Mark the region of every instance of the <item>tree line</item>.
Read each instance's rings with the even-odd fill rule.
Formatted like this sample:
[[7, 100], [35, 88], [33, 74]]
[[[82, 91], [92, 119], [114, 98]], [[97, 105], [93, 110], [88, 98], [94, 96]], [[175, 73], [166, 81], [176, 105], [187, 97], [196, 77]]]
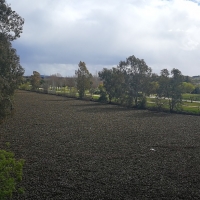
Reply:
[[63, 77], [59, 74], [50, 76], [47, 80], [42, 80], [40, 74], [34, 71], [32, 76], [30, 78], [30, 82], [33, 90], [37, 91], [40, 86], [47, 92], [49, 87], [52, 89], [66, 87], [67, 85], [71, 92], [74, 89], [82, 100], [85, 96], [87, 90], [91, 95], [95, 93], [100, 95], [99, 100], [110, 103], [114, 102], [127, 107], [146, 108], [147, 98], [148, 96], [153, 95], [156, 100], [156, 105], [158, 109], [164, 109], [163, 98], [168, 101], [169, 110], [172, 112], [181, 109], [182, 101], [182, 94], [194, 92], [196, 89], [189, 76], [183, 76], [180, 70], [174, 68], [170, 71], [167, 69], [162, 69], [159, 75], [152, 72], [152, 69], [147, 65], [143, 59], [139, 59], [133, 55], [128, 57], [125, 61], [120, 61], [117, 66], [110, 69], [105, 68], [100, 71], [96, 77], [92, 75], [87, 68], [85, 62], [80, 61], [73, 77]]

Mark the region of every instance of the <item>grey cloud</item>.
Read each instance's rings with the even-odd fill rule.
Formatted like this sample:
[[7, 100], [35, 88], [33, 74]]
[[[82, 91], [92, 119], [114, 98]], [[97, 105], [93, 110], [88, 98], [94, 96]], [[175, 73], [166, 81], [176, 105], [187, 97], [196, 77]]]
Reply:
[[[8, 2], [25, 20], [24, 31], [20, 39], [13, 43], [28, 74], [35, 69], [48, 73], [57, 70], [66, 74], [64, 68], [68, 69], [71, 75], [77, 66], [80, 60], [85, 61], [88, 67], [93, 71], [100, 70], [104, 67], [109, 67], [116, 66], [120, 60], [125, 60], [127, 56], [134, 55], [139, 58], [143, 58], [150, 67], [157, 72], [166, 67], [170, 69], [174, 67], [178, 68], [186, 74], [190, 75], [194, 75], [198, 73], [199, 56], [200, 50], [199, 46], [200, 42], [199, 36], [200, 32], [199, 26], [200, 24], [200, 8], [197, 3], [190, 1], [184, 1], [182, 2], [174, 0], [169, 1], [153, 0], [123, 0], [114, 0], [106, 1], [88, 0], [74, 1], [64, 0], [56, 1], [44, 0], [37, 3], [25, 0], [9, 0]], [[192, 71], [190, 65], [194, 66]]]

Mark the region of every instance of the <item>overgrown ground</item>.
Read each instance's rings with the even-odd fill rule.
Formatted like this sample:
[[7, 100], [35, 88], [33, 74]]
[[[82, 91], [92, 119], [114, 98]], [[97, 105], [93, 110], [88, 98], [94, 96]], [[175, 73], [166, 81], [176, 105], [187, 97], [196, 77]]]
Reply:
[[0, 144], [3, 149], [6, 141], [11, 143], [11, 150], [16, 153], [16, 157], [25, 159], [24, 176], [23, 185], [26, 191], [23, 196], [14, 196], [14, 199], [63, 199], [114, 199], [112, 200], [122, 199], [200, 199], [200, 116], [181, 115], [151, 112], [146, 110], [130, 110], [112, 105], [105, 105], [93, 102], [76, 100], [58, 96], [34, 93], [23, 91], [18, 91], [16, 95], [16, 111], [15, 116], [0, 127]]

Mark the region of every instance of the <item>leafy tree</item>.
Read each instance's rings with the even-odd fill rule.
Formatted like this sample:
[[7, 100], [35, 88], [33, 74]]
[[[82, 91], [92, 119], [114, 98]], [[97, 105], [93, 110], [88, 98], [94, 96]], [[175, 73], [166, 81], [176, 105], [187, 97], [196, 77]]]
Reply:
[[175, 109], [177, 110], [181, 108], [182, 100], [182, 96], [183, 90], [182, 83], [183, 77], [180, 71], [179, 70], [174, 68], [174, 69], [171, 70], [171, 73], [172, 77], [169, 77], [170, 74], [168, 70], [166, 69], [161, 70], [161, 75], [159, 79], [159, 87], [157, 91], [157, 97], [160, 98], [166, 98], [169, 100], [169, 104], [170, 112], [174, 111]]
[[183, 89], [182, 85], [183, 77], [181, 73], [181, 71], [178, 71], [180, 70], [174, 68], [174, 69], [171, 70], [171, 74], [172, 76], [170, 80], [170, 85], [169, 102], [170, 110], [171, 112], [175, 110], [173, 109], [179, 110], [181, 108], [182, 102], [182, 97]]
[[145, 107], [146, 94], [147, 95], [148, 95], [150, 90], [150, 82], [151, 72], [151, 68], [147, 66], [147, 65], [143, 59], [136, 58], [135, 56], [131, 56], [126, 59], [126, 61], [122, 61], [120, 62], [118, 67], [123, 74], [124, 74], [125, 78], [124, 77], [126, 89], [124, 91], [128, 94], [124, 96], [129, 99], [128, 100], [128, 106], [131, 106], [134, 99], [135, 105], [137, 107]]
[[154, 95], [157, 94], [157, 91], [159, 87], [159, 82], [158, 84], [159, 78], [159, 76], [157, 74], [153, 73], [151, 75], [150, 85], [150, 89], [149, 93]]
[[[22, 26], [24, 21], [14, 10], [13, 12], [11, 8], [4, 0], [0, 0], [0, 125], [6, 117], [12, 113], [13, 107], [13, 98], [14, 92], [18, 87], [22, 81], [22, 76], [25, 70], [20, 66], [19, 58], [16, 53], [16, 49], [12, 48], [11, 41], [19, 37], [22, 30]], [[7, 199], [7, 197], [12, 197], [12, 193], [16, 191], [20, 192], [21, 190], [17, 190], [17, 184], [19, 180], [20, 182], [22, 178], [22, 174], [23, 160], [16, 161], [12, 152], [8, 152], [4, 150], [0, 150], [0, 199]]]
[[194, 91], [195, 87], [192, 83], [188, 82], [183, 82], [182, 84], [184, 93], [192, 93], [190, 92]]
[[195, 94], [200, 94], [200, 87], [198, 86], [194, 87], [196, 88], [190, 93]]
[[5, 36], [6, 37], [8, 41], [12, 41], [18, 38], [22, 32], [24, 21], [16, 12], [11, 9], [10, 5], [7, 4], [5, 0], [0, 0], [0, 34]]
[[7, 115], [11, 114], [13, 110], [13, 98], [14, 92], [22, 82], [22, 75], [24, 74], [24, 70], [20, 64], [20, 62], [19, 58], [16, 53], [16, 51], [12, 46], [10, 41], [8, 41], [6, 37], [2, 34], [0, 34], [0, 121], [4, 119]]
[[32, 89], [33, 91], [37, 91], [39, 89], [41, 82], [41, 77], [39, 72], [35, 71], [33, 71], [33, 75], [31, 75], [30, 82], [31, 80]]
[[99, 88], [98, 86], [100, 96], [99, 101], [102, 102], [107, 102], [107, 94], [105, 89], [101, 83], [99, 86]]
[[79, 94], [79, 98], [81, 98], [82, 99], [85, 95], [85, 91], [90, 89], [92, 83], [91, 82], [92, 75], [89, 72], [86, 66], [85, 62], [81, 62], [80, 60], [78, 67], [79, 65], [79, 69], [75, 71], [75, 74], [77, 78], [76, 80], [77, 82], [77, 89]]
[[[101, 80], [103, 80], [103, 86], [105, 89], [104, 91], [102, 87], [101, 89], [101, 93], [104, 95], [105, 95], [105, 91], [104, 93], [105, 90], [108, 96], [109, 102], [110, 104], [111, 102], [114, 97], [116, 92], [115, 90], [116, 86], [115, 73], [115, 68], [109, 69], [104, 68], [101, 72], [98, 73]], [[119, 82], [118, 84], [120, 84]]]
[[166, 69], [162, 69], [164, 70], [161, 70], [160, 76], [158, 81], [159, 87], [157, 90], [157, 94], [158, 98], [169, 98], [170, 94], [169, 95], [170, 91], [169, 93], [170, 89], [170, 84], [169, 86], [170, 80], [169, 75], [170, 75], [169, 71]]

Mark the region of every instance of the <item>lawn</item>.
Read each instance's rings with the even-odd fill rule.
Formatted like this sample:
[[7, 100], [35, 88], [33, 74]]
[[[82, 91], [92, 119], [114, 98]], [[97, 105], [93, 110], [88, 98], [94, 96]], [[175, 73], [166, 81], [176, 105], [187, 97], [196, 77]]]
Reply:
[[120, 199], [200, 199], [200, 172], [199, 168], [200, 164], [200, 117], [196, 116], [153, 112], [145, 110], [140, 110], [128, 109], [113, 105], [101, 104], [95, 102], [78, 100], [59, 96], [35, 93], [26, 91], [18, 91], [16, 94], [16, 111], [14, 117], [8, 120], [0, 128], [0, 146], [4, 149], [6, 141], [11, 143], [11, 150], [15, 152], [17, 158], [21, 158], [25, 159], [24, 175], [23, 185], [25, 188], [25, 194], [21, 196], [14, 196], [14, 199], [50, 199], [54, 200], [61, 199], [111, 199], [115, 200]]
[[194, 101], [200, 101], [200, 94], [190, 94], [186, 93], [182, 95], [182, 98], [186, 100], [191, 100], [192, 99]]

